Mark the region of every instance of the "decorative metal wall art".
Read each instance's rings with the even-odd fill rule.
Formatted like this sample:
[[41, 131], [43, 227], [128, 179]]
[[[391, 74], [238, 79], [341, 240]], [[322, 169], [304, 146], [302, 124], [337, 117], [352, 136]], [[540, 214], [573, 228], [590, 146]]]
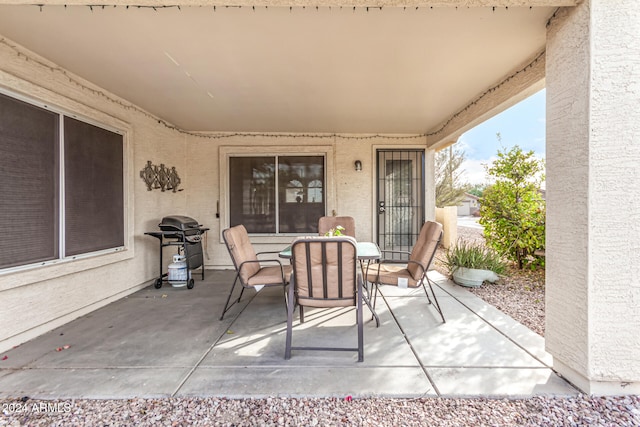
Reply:
[[141, 177], [147, 186], [147, 190], [150, 191], [154, 189], [159, 189], [164, 192], [166, 190], [172, 190], [173, 192], [182, 191], [182, 189], [178, 190], [178, 187], [181, 181], [174, 166], [170, 169], [163, 164], [158, 165], [154, 165], [148, 160], [146, 165], [140, 172]]

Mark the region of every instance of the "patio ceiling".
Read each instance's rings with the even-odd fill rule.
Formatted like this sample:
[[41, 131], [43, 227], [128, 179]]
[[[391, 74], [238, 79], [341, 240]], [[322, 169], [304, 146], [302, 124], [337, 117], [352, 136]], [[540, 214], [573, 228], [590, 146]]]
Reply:
[[545, 49], [546, 24], [555, 7], [385, 7], [381, 8], [351, 7], [223, 7], [132, 7], [4, 5], [0, 5], [0, 36], [4, 36], [186, 131], [377, 133], [427, 133], [465, 107], [479, 95], [520, 69]]

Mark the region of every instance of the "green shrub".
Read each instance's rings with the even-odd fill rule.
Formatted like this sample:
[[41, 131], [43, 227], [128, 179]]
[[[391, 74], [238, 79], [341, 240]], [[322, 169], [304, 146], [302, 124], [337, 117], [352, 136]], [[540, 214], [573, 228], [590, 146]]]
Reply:
[[496, 182], [485, 190], [480, 201], [480, 224], [484, 226], [484, 234], [487, 245], [503, 254], [510, 260], [516, 262], [521, 270], [526, 263], [536, 264], [535, 251], [545, 249], [545, 218], [546, 212], [545, 203], [539, 191], [540, 184], [544, 177], [544, 162], [535, 158], [533, 150], [525, 153], [518, 145], [509, 150], [498, 151], [498, 157], [486, 171]]

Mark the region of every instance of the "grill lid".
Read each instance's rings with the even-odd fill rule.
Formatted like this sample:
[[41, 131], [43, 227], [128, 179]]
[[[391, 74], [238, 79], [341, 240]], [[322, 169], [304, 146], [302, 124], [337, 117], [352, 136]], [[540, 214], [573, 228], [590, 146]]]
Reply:
[[171, 216], [165, 216], [159, 225], [160, 229], [164, 231], [186, 231], [195, 229], [199, 229], [200, 225], [196, 220], [190, 217], [178, 215]]

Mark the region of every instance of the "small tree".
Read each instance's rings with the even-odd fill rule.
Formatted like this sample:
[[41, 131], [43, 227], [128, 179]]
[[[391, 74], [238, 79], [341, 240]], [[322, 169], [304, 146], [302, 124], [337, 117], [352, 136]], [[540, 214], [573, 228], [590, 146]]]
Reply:
[[536, 250], [545, 248], [545, 203], [539, 191], [540, 184], [544, 178], [544, 162], [535, 158], [533, 151], [525, 152], [517, 145], [507, 151], [498, 151], [497, 158], [490, 167], [485, 165], [488, 174], [495, 178], [495, 183], [485, 190], [481, 199], [480, 222], [484, 227], [484, 234], [487, 244], [518, 264], [521, 269], [525, 262]]
[[461, 177], [462, 171], [459, 170], [465, 159], [464, 151], [456, 149], [454, 151], [453, 145], [440, 151], [436, 155], [435, 163], [436, 191], [436, 207], [457, 206], [464, 199], [468, 184], [461, 181]]

